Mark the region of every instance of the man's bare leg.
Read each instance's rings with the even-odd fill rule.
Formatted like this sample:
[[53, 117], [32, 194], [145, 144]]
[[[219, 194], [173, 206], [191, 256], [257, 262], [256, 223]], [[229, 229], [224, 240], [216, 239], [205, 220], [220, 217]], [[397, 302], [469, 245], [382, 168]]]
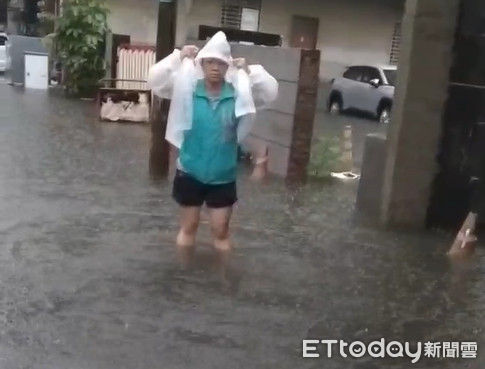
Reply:
[[211, 230], [214, 238], [214, 246], [218, 254], [220, 270], [223, 278], [225, 278], [230, 254], [232, 249], [232, 244], [229, 235], [229, 225], [232, 212], [232, 207], [225, 207], [227, 208], [209, 209]]
[[185, 267], [189, 266], [191, 260], [195, 249], [195, 239], [199, 223], [201, 207], [181, 207], [180, 231], [177, 236], [176, 242], [179, 259], [183, 266]]

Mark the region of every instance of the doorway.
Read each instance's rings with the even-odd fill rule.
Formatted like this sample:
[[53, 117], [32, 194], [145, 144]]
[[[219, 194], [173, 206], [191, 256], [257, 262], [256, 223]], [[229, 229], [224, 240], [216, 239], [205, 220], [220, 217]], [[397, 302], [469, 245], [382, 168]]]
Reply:
[[294, 15], [292, 21], [292, 28], [290, 42], [290, 46], [293, 47], [305, 49], [316, 49], [318, 35], [319, 23], [319, 19], [317, 18], [301, 16]]

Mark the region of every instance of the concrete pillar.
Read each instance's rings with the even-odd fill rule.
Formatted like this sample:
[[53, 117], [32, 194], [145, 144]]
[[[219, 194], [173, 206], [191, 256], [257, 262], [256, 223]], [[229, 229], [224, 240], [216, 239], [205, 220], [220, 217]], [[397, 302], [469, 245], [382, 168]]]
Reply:
[[[155, 95], [152, 103], [151, 120], [152, 142], [149, 159], [149, 168], [150, 174], [153, 179], [163, 179], [167, 177], [169, 173], [170, 159], [170, 148], [168, 142], [164, 140], [167, 124], [168, 115], [170, 103], [169, 100], [157, 98]], [[177, 11], [176, 3], [172, 0], [159, 1], [156, 54], [157, 61], [161, 60], [172, 52], [175, 46], [175, 39]]]
[[18, 7], [8, 7], [7, 10], [7, 28], [6, 30], [8, 34], [13, 35], [17, 35], [19, 32], [20, 27], [20, 23], [19, 18], [20, 20], [21, 9]]
[[286, 179], [288, 184], [297, 184], [306, 182], [307, 178], [307, 168], [309, 164], [314, 121], [315, 116], [319, 82], [320, 50], [302, 50], [301, 54], [300, 71], [297, 94], [290, 149], [290, 154], [288, 160], [288, 170]]
[[366, 135], [363, 159], [363, 165], [362, 165], [356, 204], [356, 219], [361, 223], [367, 226], [374, 226], [379, 224], [380, 220], [382, 196], [383, 177], [385, 165], [385, 153], [387, 140], [384, 134], [380, 133]]
[[459, 7], [459, 0], [407, 0], [402, 33], [402, 46], [399, 67], [399, 74], [395, 97], [392, 122], [389, 129], [383, 189], [381, 220], [385, 225], [408, 227], [424, 227], [430, 196], [432, 181], [437, 171], [436, 158], [442, 125], [442, 117], [447, 95], [453, 43]]

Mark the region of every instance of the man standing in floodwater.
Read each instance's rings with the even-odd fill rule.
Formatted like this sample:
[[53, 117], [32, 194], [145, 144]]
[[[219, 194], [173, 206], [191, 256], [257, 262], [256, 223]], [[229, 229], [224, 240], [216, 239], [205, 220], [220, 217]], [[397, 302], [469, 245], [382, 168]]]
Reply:
[[[250, 131], [256, 109], [265, 107], [276, 98], [278, 87], [276, 80], [259, 65], [247, 65], [244, 58], [235, 59], [231, 58], [231, 49], [224, 32], [217, 32], [200, 51], [195, 45], [184, 46], [181, 51], [177, 50], [151, 68], [148, 82], [155, 95], [172, 100], [169, 115], [166, 139], [179, 150], [179, 154], [173, 188], [173, 196], [181, 209], [180, 229], [176, 241], [177, 247], [185, 262], [193, 254], [201, 209], [204, 203], [208, 208], [214, 247], [224, 261], [232, 249], [229, 232], [229, 226], [233, 205], [237, 202], [236, 181], [238, 144], [243, 141]], [[256, 165], [262, 165], [267, 158], [263, 156], [256, 159]]]

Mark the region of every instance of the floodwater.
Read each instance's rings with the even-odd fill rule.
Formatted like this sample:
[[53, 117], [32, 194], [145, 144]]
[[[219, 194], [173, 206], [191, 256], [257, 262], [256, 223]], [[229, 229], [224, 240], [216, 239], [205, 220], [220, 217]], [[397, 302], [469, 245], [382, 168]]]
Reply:
[[[228, 276], [231, 286], [223, 286], [214, 268], [216, 259], [211, 248], [207, 222], [202, 223], [194, 268], [185, 272], [177, 265], [173, 241], [177, 229], [176, 206], [170, 198], [170, 181], [153, 181], [148, 177], [149, 126], [97, 122], [93, 103], [22, 91], [0, 83], [0, 234], [2, 245], [0, 253], [0, 369], [41, 369], [266, 368], [298, 369], [303, 368], [397, 369], [404, 368], [484, 368], [485, 254], [483, 246], [467, 264], [452, 264], [444, 255], [451, 242], [450, 236], [427, 233], [395, 233], [362, 228], [353, 223], [353, 205], [357, 184], [311, 184], [291, 194], [278, 179], [264, 185], [251, 184], [243, 170], [239, 184], [240, 198], [233, 223], [235, 250]], [[356, 340], [367, 342], [380, 338], [400, 341], [477, 341], [478, 359], [421, 360], [413, 366], [408, 359], [302, 359], [302, 340], [306, 338]]]

